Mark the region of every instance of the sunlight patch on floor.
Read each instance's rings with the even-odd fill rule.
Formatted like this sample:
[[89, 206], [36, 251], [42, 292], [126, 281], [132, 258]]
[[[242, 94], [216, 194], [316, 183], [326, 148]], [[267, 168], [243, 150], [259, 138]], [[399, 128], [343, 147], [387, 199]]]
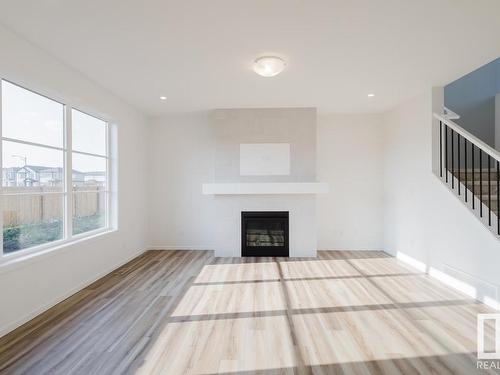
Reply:
[[397, 263], [394, 258], [387, 257], [387, 258], [358, 259], [352, 259], [348, 262], [366, 276], [381, 275], [386, 275], [407, 274], [418, 273], [419, 271], [411, 268], [403, 263]]
[[323, 308], [334, 307], [362, 306], [366, 305], [389, 304], [393, 301], [378, 290], [369, 280], [362, 279], [336, 279], [297, 281], [287, 281], [285, 282], [290, 298], [290, 304], [292, 309]]
[[465, 298], [465, 296], [459, 294], [445, 286], [437, 283], [433, 280], [425, 276], [407, 275], [409, 276], [376, 277], [370, 278], [373, 283], [396, 303], [414, 303], [451, 300]]
[[281, 286], [279, 281], [266, 282], [233, 284], [201, 285], [191, 286], [182, 299], [171, 316], [176, 316], [241, 313], [246, 312], [267, 311], [286, 310], [286, 305]]
[[147, 375], [156, 373], [171, 374], [213, 374], [222, 371], [249, 371], [272, 368], [293, 367], [297, 365], [295, 358], [287, 319], [283, 316], [276, 317], [213, 320], [176, 323], [169, 323], [165, 328], [147, 355], [145, 363], [137, 373]]
[[361, 274], [345, 260], [319, 260], [297, 261], [290, 260], [281, 262], [280, 263], [284, 279], [311, 278], [337, 277], [352, 276], [358, 276]]
[[228, 264], [221, 264], [205, 265], [200, 273], [196, 278], [195, 283], [205, 283], [224, 282], [245, 281], [268, 280], [277, 280], [280, 276], [278, 266], [276, 262], [267, 262], [263, 263], [250, 263]]
[[395, 310], [383, 311], [367, 311], [307, 314], [301, 314], [293, 315], [293, 322], [301, 353], [306, 365], [322, 365], [336, 363], [379, 361], [396, 358], [438, 356], [471, 352], [475, 349], [472, 341], [465, 345], [457, 338], [449, 335], [446, 330], [440, 330], [438, 341], [434, 336], [425, 333], [402, 312]]

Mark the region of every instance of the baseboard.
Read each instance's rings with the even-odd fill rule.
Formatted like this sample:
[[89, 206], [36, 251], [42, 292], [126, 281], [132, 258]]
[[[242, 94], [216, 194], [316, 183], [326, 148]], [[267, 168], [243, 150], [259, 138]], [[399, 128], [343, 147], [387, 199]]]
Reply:
[[108, 269], [90, 278], [52, 301], [37, 309], [26, 314], [20, 318], [6, 326], [0, 328], [0, 338], [11, 332], [51, 308], [88, 286], [122, 266], [137, 257], [144, 253], [146, 249], [137, 252], [132, 255], [108, 268]]
[[[214, 246], [206, 245], [198, 245], [188, 246], [180, 245], [182, 246], [172, 245], [165, 245], [159, 246], [155, 245], [153, 246], [148, 246], [146, 250], [192, 250], [199, 251], [214, 250]], [[329, 248], [318, 248], [317, 252], [318, 251], [385, 251], [381, 248], [361, 248], [358, 247], [354, 248], [344, 248], [340, 249], [336, 248], [335, 249]]]
[[330, 247], [328, 248], [318, 248], [317, 251], [376, 251], [381, 252], [379, 251], [386, 252], [382, 249], [384, 248], [366, 248], [362, 247], [348, 248], [344, 248]]
[[[444, 264], [443, 265], [445, 272], [429, 266], [426, 264], [404, 253], [397, 252], [395, 256], [396, 258], [410, 267], [428, 275], [430, 277], [457, 291], [486, 305], [495, 310], [500, 311], [500, 303], [498, 300], [498, 290], [494, 285], [485, 281], [481, 280], [474, 276], [458, 270], [448, 265]], [[489, 289], [490, 293], [493, 297], [486, 295], [477, 289], [480, 284], [482, 284], [482, 290]], [[460, 278], [456, 277], [459, 272], [463, 275]], [[464, 275], [466, 275], [469, 279], [464, 282]], [[455, 275], [454, 276], [450, 270], [454, 271]]]
[[146, 249], [151, 250], [193, 250], [200, 251], [213, 250], [213, 246], [181, 246], [169, 245], [166, 245], [162, 246], [150, 246]]

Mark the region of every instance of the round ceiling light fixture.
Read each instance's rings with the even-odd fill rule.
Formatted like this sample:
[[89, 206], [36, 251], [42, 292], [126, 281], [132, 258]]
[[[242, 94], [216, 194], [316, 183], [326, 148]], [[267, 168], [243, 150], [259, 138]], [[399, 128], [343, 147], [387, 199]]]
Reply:
[[286, 66], [286, 62], [282, 58], [275, 56], [264, 56], [255, 60], [253, 68], [256, 73], [264, 77], [272, 77], [277, 75], [283, 71]]

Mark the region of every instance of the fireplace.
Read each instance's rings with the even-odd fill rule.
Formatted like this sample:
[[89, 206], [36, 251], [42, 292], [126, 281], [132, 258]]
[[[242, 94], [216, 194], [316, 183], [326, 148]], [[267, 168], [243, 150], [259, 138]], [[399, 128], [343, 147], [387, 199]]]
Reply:
[[262, 256], [277, 257], [289, 257], [289, 211], [264, 211], [262, 212], [241, 212], [242, 241], [241, 252], [242, 257]]

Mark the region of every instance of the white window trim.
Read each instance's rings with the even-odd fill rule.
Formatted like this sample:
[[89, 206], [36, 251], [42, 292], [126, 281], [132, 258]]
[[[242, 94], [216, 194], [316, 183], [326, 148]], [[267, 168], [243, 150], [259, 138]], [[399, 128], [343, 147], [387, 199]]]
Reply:
[[71, 240], [73, 228], [72, 213], [73, 215], [73, 203], [72, 205], [73, 194], [69, 193], [72, 186], [73, 172], [72, 163], [72, 118], [71, 114], [72, 108], [67, 105], [64, 108], [64, 146], [65, 150], [64, 159], [64, 167], [65, 175], [64, 190], [66, 194], [63, 207], [64, 230], [63, 235], [64, 239]]
[[[63, 152], [63, 165], [65, 176], [62, 191], [33, 193], [4, 193], [3, 181], [0, 185], [0, 196], [45, 195], [61, 194], [64, 200], [63, 209], [63, 238], [58, 240], [18, 250], [11, 253], [3, 253], [3, 207], [0, 207], [0, 267], [30, 259], [39, 255], [45, 255], [54, 250], [60, 250], [74, 244], [106, 234], [117, 231], [117, 223], [111, 223], [111, 218], [116, 214], [109, 211], [113, 208], [117, 207], [117, 202], [111, 204], [112, 197], [116, 192], [111, 189], [112, 184], [111, 175], [116, 172], [111, 170], [114, 166], [111, 162], [110, 127], [114, 120], [87, 110], [82, 110], [80, 106], [59, 98], [55, 98], [40, 91], [32, 89], [0, 76], [0, 145], [4, 141], [8, 141], [57, 150]], [[2, 80], [58, 103], [64, 106], [64, 130], [63, 147], [59, 147], [3, 137], [2, 130]], [[104, 227], [74, 235], [72, 234], [73, 214], [73, 208], [72, 201], [74, 193], [72, 187], [73, 182], [72, 169], [72, 153], [105, 158], [106, 160], [106, 188], [97, 192], [105, 193], [105, 220]], [[106, 150], [104, 155], [89, 153], [72, 149], [72, 110], [78, 111], [105, 122]], [[0, 151], [0, 165], [3, 169], [3, 153]]]
[[[87, 236], [81, 237], [74, 236], [71, 241], [65, 241], [61, 240], [49, 243], [53, 246], [44, 246], [49, 244], [45, 244], [25, 249], [27, 251], [21, 251], [22, 254], [16, 255], [16, 253], [8, 254], [6, 255], [0, 264], [0, 274], [7, 272], [29, 263], [40, 261], [50, 256], [66, 252], [71, 250], [73, 245], [84, 243], [88, 243], [117, 232], [117, 229], [112, 228], [104, 230], [104, 229], [94, 231]], [[92, 232], [87, 232], [84, 234], [91, 233]]]

